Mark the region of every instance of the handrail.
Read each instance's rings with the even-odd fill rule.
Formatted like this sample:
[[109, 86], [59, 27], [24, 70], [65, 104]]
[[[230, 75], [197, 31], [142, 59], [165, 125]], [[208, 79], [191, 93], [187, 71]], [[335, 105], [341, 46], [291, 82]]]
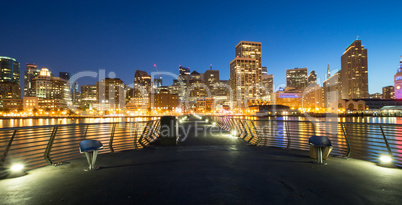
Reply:
[[26, 129], [44, 128], [61, 127], [72, 126], [76, 126], [95, 125], [105, 125], [118, 123], [119, 124], [123, 124], [138, 123], [151, 122], [155, 120], [149, 120], [145, 121], [141, 121], [125, 122], [110, 122], [92, 123], [87, 123], [69, 124], [59, 124], [51, 125], [33, 126], [14, 127], [0, 128], [0, 131], [5, 130], [14, 130], [19, 129], [17, 130]]
[[11, 163], [16, 162], [20, 162], [24, 163], [28, 170], [48, 164], [58, 164], [64, 161], [76, 158], [81, 156], [78, 150], [78, 145], [81, 140], [86, 139], [92, 139], [101, 141], [105, 148], [99, 153], [116, 152], [132, 149], [143, 148], [149, 144], [143, 145], [138, 142], [138, 137], [146, 124], [151, 124], [151, 129], [147, 131], [146, 136], [153, 136], [153, 140], [159, 137], [159, 133], [151, 133], [158, 131], [159, 120], [152, 120], [148, 121], [117, 122], [95, 123], [87, 123], [60, 125], [32, 126], [25, 127], [5, 128], [0, 128], [0, 153], [2, 154], [0, 168], [7, 166]]
[[253, 139], [253, 130], [246, 124], [250, 130], [244, 130], [248, 128], [241, 127], [241, 133], [246, 131], [247, 137], [239, 136], [254, 145], [265, 146], [270, 146], [294, 149], [309, 150], [308, 138], [314, 135], [327, 136], [333, 143], [334, 148], [331, 154], [362, 159], [378, 162], [381, 155], [386, 154], [392, 158], [395, 165], [402, 167], [402, 155], [399, 147], [402, 143], [402, 124], [378, 123], [360, 123], [350, 122], [328, 121], [319, 121], [271, 119], [251, 119], [243, 117], [233, 116], [213, 116], [220, 127], [230, 127], [229, 132], [235, 128], [224, 124], [228, 121], [224, 119], [232, 119], [229, 121], [238, 121], [242, 125], [248, 121], [256, 123], [256, 131], [261, 129], [261, 132], [255, 132], [261, 140], [261, 143]]

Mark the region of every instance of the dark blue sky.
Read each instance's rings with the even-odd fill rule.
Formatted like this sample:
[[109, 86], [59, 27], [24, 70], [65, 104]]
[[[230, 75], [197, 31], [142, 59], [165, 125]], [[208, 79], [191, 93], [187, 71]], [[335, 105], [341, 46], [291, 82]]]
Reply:
[[[132, 84], [135, 69], [145, 70], [149, 73], [154, 71], [153, 64], [157, 64], [160, 71], [173, 72], [177, 74], [179, 65], [187, 66], [202, 73], [212, 64], [213, 68], [221, 70], [221, 79], [229, 79], [229, 63], [234, 57], [234, 47], [240, 40], [257, 41], [262, 42], [262, 64], [268, 67], [268, 72], [273, 74], [276, 87], [286, 82], [285, 70], [297, 67], [308, 67], [308, 71], [315, 70], [323, 80], [328, 63], [332, 69], [340, 68], [340, 58], [347, 46], [358, 36], [368, 50], [369, 93], [380, 92], [382, 87], [393, 84], [393, 78], [399, 63], [399, 57], [402, 53], [402, 26], [401, 1], [238, 1], [132, 1], [14, 1], [1, 1], [0, 56], [8, 56], [16, 58], [21, 64], [21, 74], [25, 69], [25, 63], [35, 63], [40, 67], [47, 67], [57, 76], [59, 71], [67, 71], [72, 73], [105, 69], [107, 73], [112, 71], [127, 84]], [[79, 80], [79, 84], [93, 84], [97, 79], [88, 78]], [[171, 78], [164, 78], [164, 85], [171, 85]]]

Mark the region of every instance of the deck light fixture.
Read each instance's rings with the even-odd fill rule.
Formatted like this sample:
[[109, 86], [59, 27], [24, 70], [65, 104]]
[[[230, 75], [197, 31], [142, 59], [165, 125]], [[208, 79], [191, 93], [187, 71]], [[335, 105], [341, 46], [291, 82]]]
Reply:
[[21, 172], [23, 170], [24, 166], [25, 165], [19, 164], [13, 164], [10, 168], [11, 171], [14, 172]]

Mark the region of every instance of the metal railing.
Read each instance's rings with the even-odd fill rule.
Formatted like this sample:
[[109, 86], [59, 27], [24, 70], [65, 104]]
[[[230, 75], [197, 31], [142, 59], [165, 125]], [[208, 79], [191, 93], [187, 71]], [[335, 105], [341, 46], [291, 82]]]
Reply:
[[402, 167], [402, 125], [394, 124], [364, 123], [339, 122], [317, 121], [276, 120], [256, 120], [242, 119], [245, 117], [225, 116], [216, 116], [212, 118], [218, 123], [218, 125], [222, 128], [232, 132], [236, 130], [236, 135], [253, 145], [278, 147], [290, 149], [309, 150], [308, 140], [312, 135], [326, 136], [331, 140], [333, 147], [331, 154], [347, 158], [349, 157], [378, 162], [381, 155], [387, 155], [392, 157], [394, 165]]
[[2, 153], [0, 161], [0, 168], [5, 167], [16, 162], [23, 163], [27, 170], [47, 165], [56, 165], [72, 159], [82, 157], [78, 146], [80, 141], [86, 139], [92, 139], [101, 141], [104, 147], [99, 153], [119, 152], [124, 150], [139, 149], [147, 146], [159, 136], [159, 132], [160, 120], [153, 120], [151, 121], [125, 122], [95, 123], [81, 124], [57, 125], [7, 128], [0, 129], [0, 153]]

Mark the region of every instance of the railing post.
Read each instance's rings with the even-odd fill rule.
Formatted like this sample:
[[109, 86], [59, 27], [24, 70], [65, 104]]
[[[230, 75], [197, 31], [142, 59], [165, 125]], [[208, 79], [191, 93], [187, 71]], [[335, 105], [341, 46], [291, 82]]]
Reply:
[[389, 154], [392, 159], [393, 157], [392, 152], [387, 139], [383, 130], [382, 126], [380, 124], [380, 127], [383, 137], [385, 143]]
[[137, 128], [137, 124], [133, 124], [130, 125], [133, 127], [133, 125], [136, 125], [134, 126], [135, 128], [134, 133], [135, 131], [134, 135], [134, 139], [133, 143], [134, 145], [134, 149], [138, 149], [137, 142], [138, 132]]
[[0, 162], [0, 167], [2, 167], [3, 166], [8, 154], [9, 150], [11, 146], [15, 136], [17, 132], [17, 130], [14, 130], [14, 131], [11, 138], [10, 139], [7, 146], [5, 151], [4, 152]]
[[341, 124], [342, 130], [344, 134], [348, 149], [346, 155], [344, 156], [348, 158], [349, 156], [350, 158], [351, 150], [352, 152], [350, 141], [348, 136], [346, 130], [345, 124]]
[[316, 135], [315, 126], [313, 122], [314, 121], [310, 121], [313, 129], [313, 135], [315, 136]]
[[251, 121], [253, 128], [254, 128], [257, 139], [256, 145], [257, 145], [261, 142], [262, 138], [260, 137], [257, 129], [258, 129], [255, 125], [253, 121]]
[[113, 123], [112, 125], [112, 129], [109, 142], [109, 148], [113, 154], [114, 151], [113, 146], [114, 135], [115, 133], [116, 123]]
[[83, 138], [84, 139], [86, 139], [87, 132], [88, 130], [88, 126], [90, 125], [87, 125], [85, 131]]
[[52, 131], [52, 133], [49, 139], [46, 150], [45, 149], [44, 157], [48, 164], [51, 165], [53, 164], [51, 159], [50, 158], [50, 154], [53, 144], [58, 128], [59, 127], [54, 127]]

